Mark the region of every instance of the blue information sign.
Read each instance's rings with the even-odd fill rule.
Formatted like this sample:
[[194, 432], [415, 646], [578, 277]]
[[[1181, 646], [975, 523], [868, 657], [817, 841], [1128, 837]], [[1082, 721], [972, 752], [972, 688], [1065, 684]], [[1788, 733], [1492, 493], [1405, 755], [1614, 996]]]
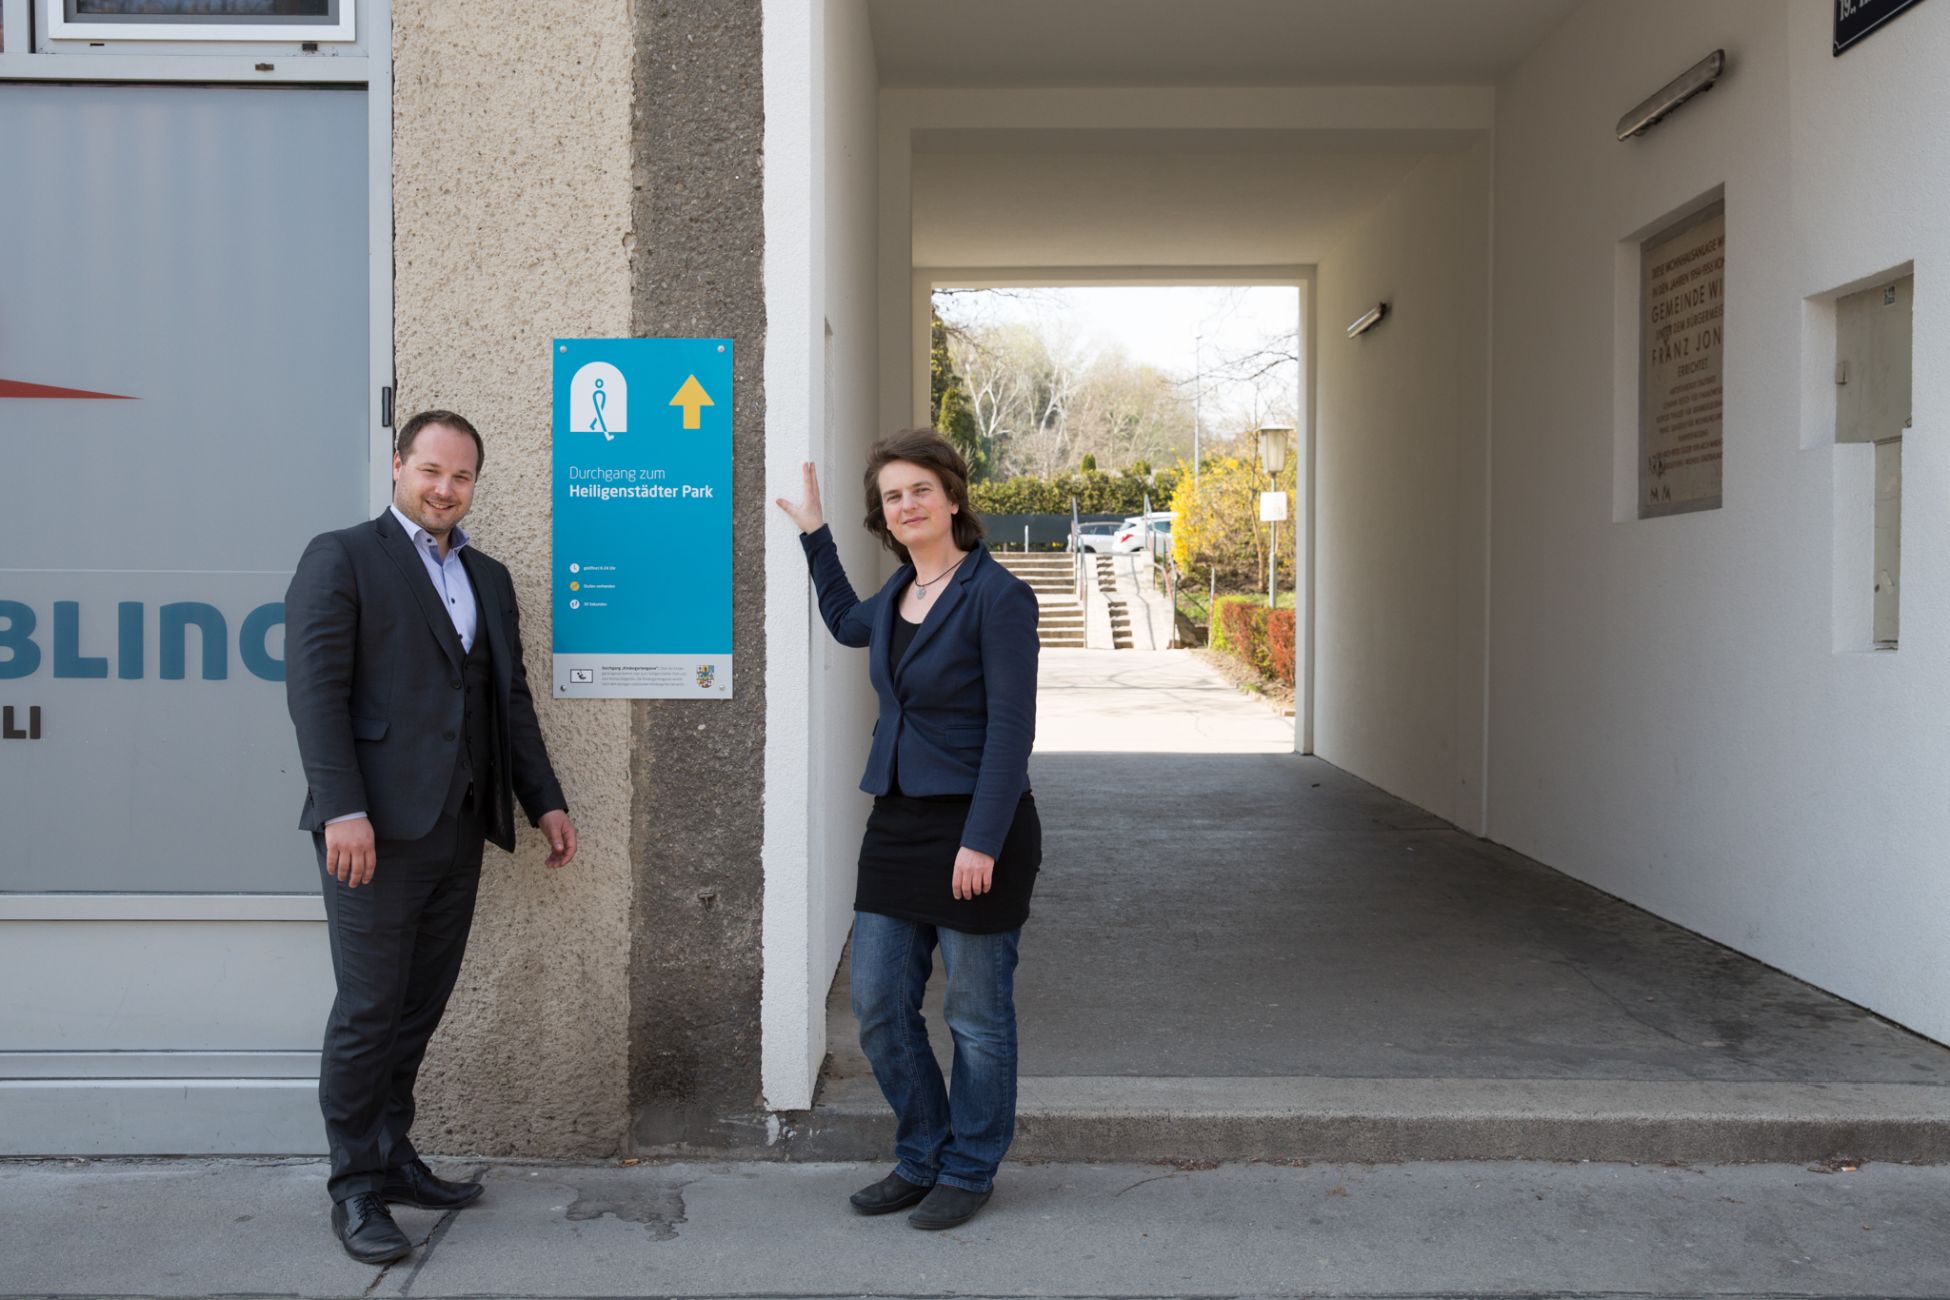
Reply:
[[553, 356], [553, 670], [555, 698], [730, 698], [732, 688], [732, 341], [728, 339], [557, 339]]

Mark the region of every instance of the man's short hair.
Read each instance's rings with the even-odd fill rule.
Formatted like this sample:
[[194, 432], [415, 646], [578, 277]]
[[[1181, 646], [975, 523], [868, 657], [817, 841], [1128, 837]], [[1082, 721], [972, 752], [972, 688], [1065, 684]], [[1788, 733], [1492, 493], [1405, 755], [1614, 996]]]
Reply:
[[477, 449], [477, 475], [484, 465], [485, 455], [484, 442], [475, 427], [464, 417], [454, 412], [436, 409], [421, 412], [411, 417], [399, 430], [396, 437], [396, 454], [404, 463], [418, 434], [428, 426], [443, 425], [465, 434], [472, 439]]

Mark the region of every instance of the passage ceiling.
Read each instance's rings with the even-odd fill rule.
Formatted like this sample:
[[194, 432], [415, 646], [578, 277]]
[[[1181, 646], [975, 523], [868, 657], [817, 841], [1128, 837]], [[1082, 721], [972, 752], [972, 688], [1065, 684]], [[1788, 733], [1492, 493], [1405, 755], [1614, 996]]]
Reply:
[[1358, 218], [1427, 157], [1465, 147], [1478, 136], [1471, 132], [1133, 131], [943, 131], [916, 132], [912, 174], [914, 264], [934, 268], [1171, 267], [1307, 264], [1321, 259]]
[[1094, 87], [1150, 85], [1213, 86], [1491, 84], [1510, 69], [1582, 0], [978, 0], [867, 0], [883, 87]]

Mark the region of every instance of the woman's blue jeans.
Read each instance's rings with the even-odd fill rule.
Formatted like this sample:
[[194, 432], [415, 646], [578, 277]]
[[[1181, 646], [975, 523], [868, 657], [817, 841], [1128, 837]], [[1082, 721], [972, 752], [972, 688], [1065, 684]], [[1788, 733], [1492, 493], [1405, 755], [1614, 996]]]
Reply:
[[[856, 912], [851, 965], [851, 998], [863, 1048], [883, 1093], [896, 1115], [896, 1172], [909, 1183], [925, 1186], [941, 1183], [973, 1192], [989, 1191], [996, 1171], [1013, 1138], [1017, 1088], [1017, 1042], [1013, 987], [1021, 930], [974, 935], [874, 913]], [[951, 1087], [945, 1087], [920, 1010], [938, 943], [946, 973], [945, 1019], [954, 1043]]]

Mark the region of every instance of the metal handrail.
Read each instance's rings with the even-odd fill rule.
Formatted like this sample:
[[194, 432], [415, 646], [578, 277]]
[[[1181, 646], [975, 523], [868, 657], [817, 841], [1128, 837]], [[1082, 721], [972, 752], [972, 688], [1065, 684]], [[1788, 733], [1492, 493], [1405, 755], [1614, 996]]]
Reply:
[[1070, 546], [1073, 556], [1073, 562], [1076, 598], [1080, 606], [1086, 605], [1087, 596], [1084, 559], [1084, 553], [1080, 544], [1080, 515], [1077, 498], [1073, 495], [1071, 499], [1071, 516]]

